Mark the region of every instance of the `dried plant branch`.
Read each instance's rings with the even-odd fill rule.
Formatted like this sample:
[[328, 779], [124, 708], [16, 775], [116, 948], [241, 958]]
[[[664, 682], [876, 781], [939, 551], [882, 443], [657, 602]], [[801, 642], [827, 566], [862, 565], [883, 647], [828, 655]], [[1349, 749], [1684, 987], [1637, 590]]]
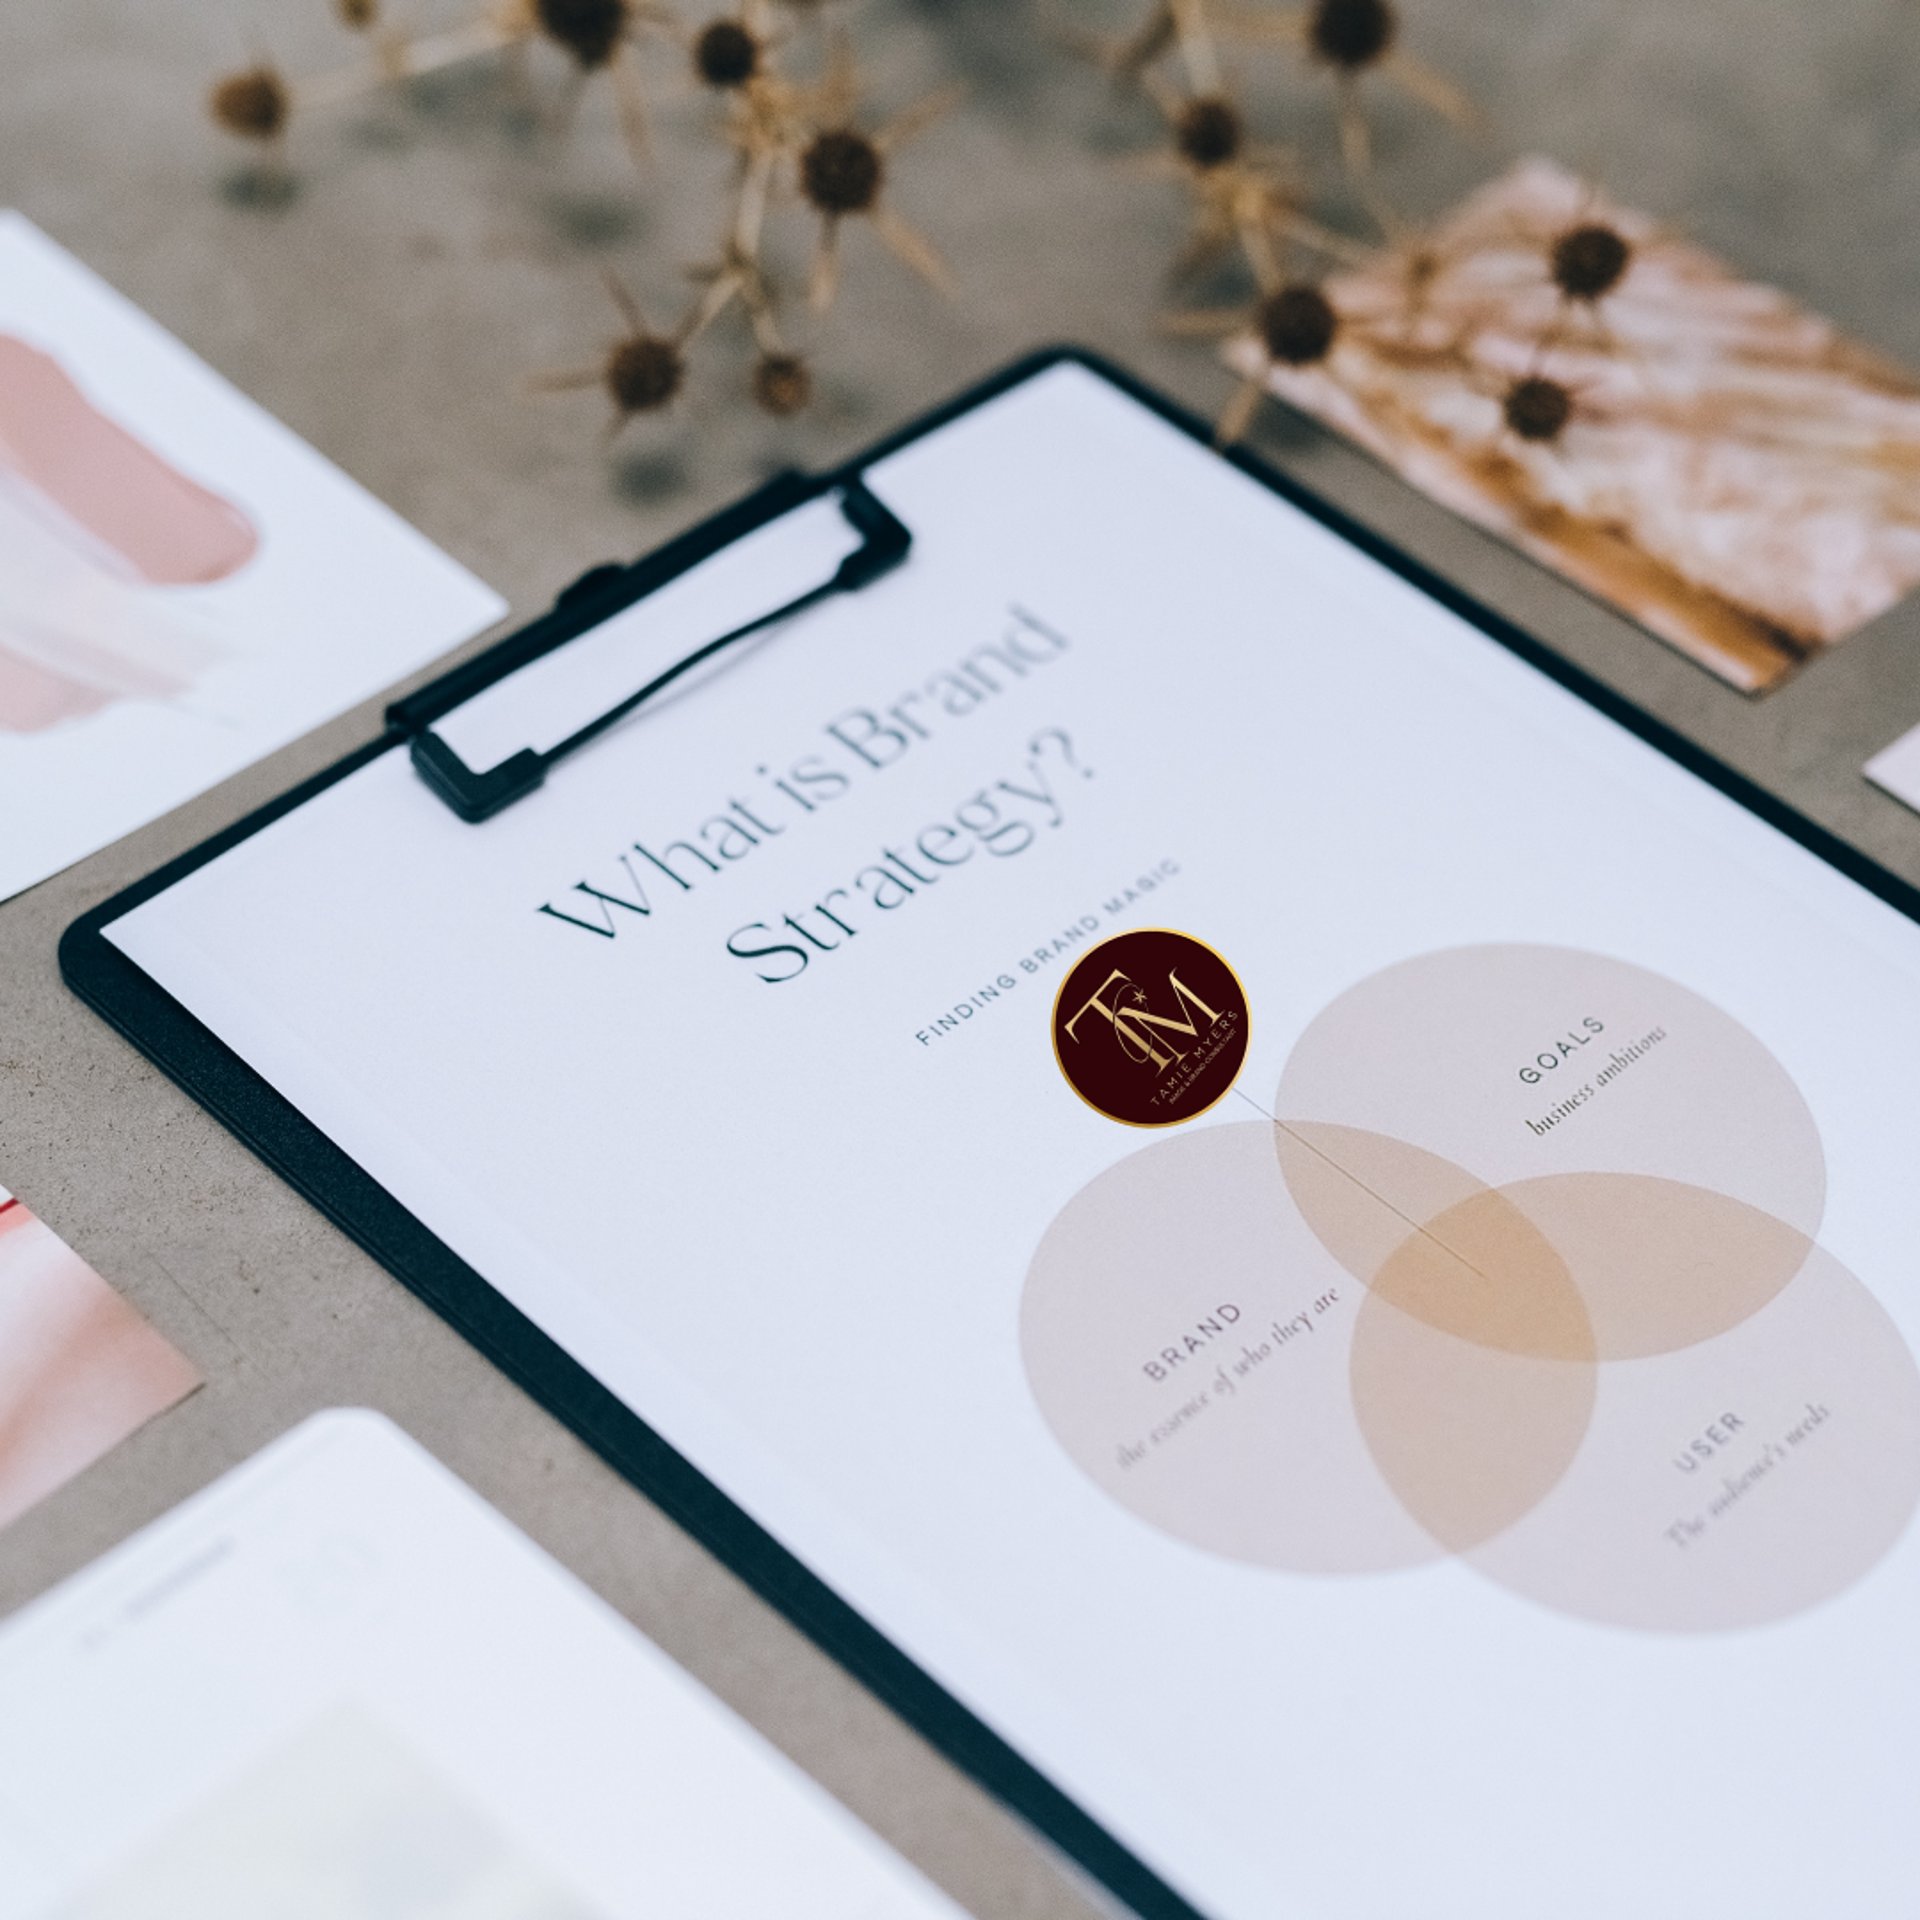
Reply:
[[[850, 37], [822, 0], [733, 0], [734, 9], [689, 30], [658, 0], [489, 0], [465, 23], [430, 33], [412, 34], [392, 25], [382, 0], [331, 0], [337, 20], [370, 51], [359, 61], [295, 84], [264, 59], [219, 80], [207, 102], [216, 125], [255, 147], [262, 172], [282, 176], [287, 130], [295, 116], [342, 105], [460, 63], [495, 56], [517, 75], [528, 49], [544, 44], [566, 57], [566, 78], [548, 117], [570, 126], [585, 89], [604, 74], [624, 138], [637, 160], [647, 157], [649, 119], [641, 56], [644, 42], [669, 40], [680, 50], [694, 89], [713, 104], [709, 130], [734, 158], [711, 256], [686, 271], [695, 297], [677, 326], [657, 330], [626, 283], [609, 274], [607, 287], [623, 329], [592, 365], [538, 374], [527, 384], [538, 393], [602, 389], [613, 404], [612, 433], [639, 415], [664, 412], [682, 395], [691, 348], [736, 311], [753, 346], [746, 391], [763, 411], [784, 419], [809, 406], [815, 385], [807, 351], [790, 338], [782, 315], [803, 290], [784, 287], [768, 238], [788, 212], [812, 216], [818, 233], [804, 287], [818, 318], [834, 301], [845, 223], [864, 219], [894, 257], [936, 287], [951, 291], [952, 277], [936, 248], [892, 204], [895, 156], [951, 110], [962, 90], [944, 88], [870, 127]], [[1196, 13], [1201, 0], [1176, 0]]]

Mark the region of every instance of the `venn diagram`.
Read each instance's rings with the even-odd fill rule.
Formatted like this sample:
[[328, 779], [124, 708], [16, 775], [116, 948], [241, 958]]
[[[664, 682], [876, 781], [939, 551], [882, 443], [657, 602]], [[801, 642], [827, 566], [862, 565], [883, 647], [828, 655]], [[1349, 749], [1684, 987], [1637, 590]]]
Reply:
[[1508, 945], [1455, 948], [1396, 964], [1344, 993], [1308, 1026], [1285, 1065], [1269, 1117], [1208, 1122], [1162, 1137], [1097, 1176], [1056, 1216], [1031, 1263], [1022, 1304], [1022, 1355], [1044, 1418], [1080, 1468], [1142, 1520], [1203, 1550], [1294, 1574], [1366, 1576], [1448, 1559], [1538, 1603], [1593, 1620], [1653, 1630], [1718, 1631], [1782, 1619], [1845, 1589], [1888, 1553], [1920, 1500], [1920, 1376], [1903, 1336], [1868, 1290], [1816, 1242], [1827, 1191], [1823, 1150], [1809, 1107], [1789, 1074], [1748, 1029], [1686, 986], [1618, 960], [1568, 949]]

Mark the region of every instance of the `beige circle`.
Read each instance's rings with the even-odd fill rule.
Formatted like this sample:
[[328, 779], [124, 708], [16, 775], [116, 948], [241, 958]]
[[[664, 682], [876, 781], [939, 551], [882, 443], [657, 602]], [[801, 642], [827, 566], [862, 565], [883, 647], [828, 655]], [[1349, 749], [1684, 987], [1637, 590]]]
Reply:
[[1208, 1125], [1158, 1140], [1100, 1174], [1069, 1202], [1046, 1233], [1029, 1268], [1021, 1310], [1022, 1355], [1040, 1411], [1066, 1451], [1093, 1480], [1144, 1521], [1192, 1544], [1247, 1563], [1320, 1574], [1375, 1572], [1435, 1559], [1439, 1549], [1387, 1486], [1358, 1429], [1349, 1384], [1355, 1312], [1365, 1295], [1306, 1229], [1275, 1170], [1270, 1126], [1257, 1122]]
[[[1274, 1111], [1280, 1120], [1339, 1124], [1402, 1140], [1464, 1168], [1490, 1187], [1553, 1172], [1631, 1172], [1675, 1180], [1747, 1201], [1807, 1235], [1817, 1233], [1824, 1197], [1824, 1161], [1812, 1115], [1786, 1071], [1746, 1028], [1690, 989], [1630, 963], [1570, 948], [1490, 944], [1444, 950], [1399, 963], [1362, 981], [1332, 1002], [1304, 1031], [1285, 1065]], [[1534, 1063], [1564, 1046], [1551, 1070]], [[1584, 1091], [1587, 1097], [1556, 1118], [1555, 1111]]]
[[1393, 966], [1339, 997], [1302, 1035], [1283, 1073], [1277, 1106], [1281, 1168], [1315, 1231], [1349, 1270], [1368, 1280], [1406, 1231], [1425, 1230], [1445, 1211], [1469, 1261], [1507, 1241], [1510, 1258], [1535, 1259], [1517, 1215], [1556, 1251], [1584, 1298], [1601, 1358], [1652, 1354], [1720, 1332], [1767, 1303], [1798, 1271], [1824, 1208], [1824, 1160], [1810, 1111], [1784, 1070], [1744, 1028], [1696, 994], [1640, 967], [1568, 949], [1502, 946], [1453, 949]]
[[1524, 1212], [1456, 1166], [1394, 1140], [1354, 1129], [1302, 1123], [1276, 1128], [1276, 1147], [1291, 1195], [1319, 1239], [1350, 1273], [1412, 1317], [1437, 1330], [1494, 1350], [1591, 1364], [1595, 1356], [1594, 1330], [1584, 1297], [1564, 1259]]
[[1451, 1163], [1396, 1140], [1346, 1127], [1297, 1122], [1275, 1130], [1279, 1161], [1292, 1196], [1320, 1240], [1347, 1270], [1429, 1325], [1504, 1351], [1575, 1360], [1634, 1358], [1678, 1349], [1726, 1331], [1765, 1305], [1800, 1271], [1812, 1244], [1804, 1234], [1733, 1198], [1653, 1176], [1606, 1173], [1552, 1174], [1491, 1190]]
[[[1815, 1248], [1794, 1284], [1729, 1334], [1678, 1352], [1601, 1368], [1591, 1428], [1576, 1460], [1524, 1519], [1466, 1552], [1467, 1562], [1506, 1588], [1567, 1613], [1629, 1628], [1700, 1632], [1750, 1627], [1785, 1618], [1837, 1595], [1872, 1568], [1900, 1536], [1920, 1499], [1920, 1373], [1902, 1336], [1870, 1293], [1827, 1252]], [[1449, 1518], [1447, 1488], [1433, 1495], [1402, 1477], [1395, 1484], [1425, 1517]]]
[[[1758, 1312], [1801, 1272], [1814, 1247], [1807, 1235], [1753, 1206], [1720, 1193], [1646, 1175], [1588, 1172], [1548, 1175], [1511, 1184], [1498, 1193], [1502, 1202], [1528, 1221], [1565, 1264], [1586, 1305], [1596, 1356], [1609, 1361], [1670, 1353], [1727, 1332]], [[1435, 1230], [1451, 1238], [1451, 1223]]]
[[1455, 1555], [1481, 1546], [1521, 1520], [1558, 1486], [1582, 1448], [1593, 1410], [1599, 1371], [1589, 1357], [1543, 1357], [1461, 1337], [1393, 1305], [1384, 1290], [1370, 1290], [1356, 1317], [1351, 1363], [1351, 1389], [1355, 1415], [1375, 1462], [1405, 1508], [1436, 1543]]

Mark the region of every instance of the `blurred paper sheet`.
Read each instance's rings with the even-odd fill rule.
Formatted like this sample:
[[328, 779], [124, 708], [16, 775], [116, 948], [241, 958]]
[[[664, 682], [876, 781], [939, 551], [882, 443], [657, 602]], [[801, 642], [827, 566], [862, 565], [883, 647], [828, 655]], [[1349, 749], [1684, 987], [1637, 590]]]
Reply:
[[120, 1866], [67, 1909], [59, 1920], [249, 1920], [253, 1915], [296, 1920], [603, 1920], [520, 1850], [505, 1829], [359, 1707], [336, 1707]]
[[0, 1629], [0, 1906], [6, 1920], [867, 1920], [963, 1920], [957, 1908], [795, 1767], [397, 1429], [367, 1412], [318, 1414]]

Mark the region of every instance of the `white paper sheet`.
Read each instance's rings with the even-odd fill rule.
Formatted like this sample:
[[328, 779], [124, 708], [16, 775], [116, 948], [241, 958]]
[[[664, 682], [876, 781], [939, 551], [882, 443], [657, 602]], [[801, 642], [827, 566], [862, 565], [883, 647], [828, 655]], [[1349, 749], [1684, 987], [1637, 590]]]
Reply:
[[0, 1630], [0, 1913], [26, 1920], [618, 1920], [660, 1912], [688, 1920], [956, 1920], [957, 1910], [776, 1752], [390, 1424], [369, 1413], [323, 1413]]
[[1916, 727], [1899, 736], [1870, 759], [1863, 769], [1866, 778], [1913, 810], [1920, 811], [1920, 727]]
[[[391, 754], [115, 924], [109, 935], [450, 1244], [981, 1715], [1211, 1914], [1589, 1920], [1716, 1909], [1894, 1918], [1919, 1867], [1906, 1788], [1920, 1755], [1920, 1578], [1914, 1083], [1920, 1079], [1920, 930], [1090, 373], [1062, 367], [877, 464], [869, 482], [917, 535], [908, 565], [567, 764], [541, 793], [477, 830], [458, 823]], [[1235, 1093], [1160, 1137], [1116, 1124], [1078, 1099], [1055, 1062], [1051, 1001], [1069, 967], [1118, 929], [1178, 927], [1219, 951], [1246, 988], [1252, 1043]]]
[[177, 805], [415, 669], [501, 617], [502, 601], [17, 214], [0, 211], [0, 900], [12, 895]]

